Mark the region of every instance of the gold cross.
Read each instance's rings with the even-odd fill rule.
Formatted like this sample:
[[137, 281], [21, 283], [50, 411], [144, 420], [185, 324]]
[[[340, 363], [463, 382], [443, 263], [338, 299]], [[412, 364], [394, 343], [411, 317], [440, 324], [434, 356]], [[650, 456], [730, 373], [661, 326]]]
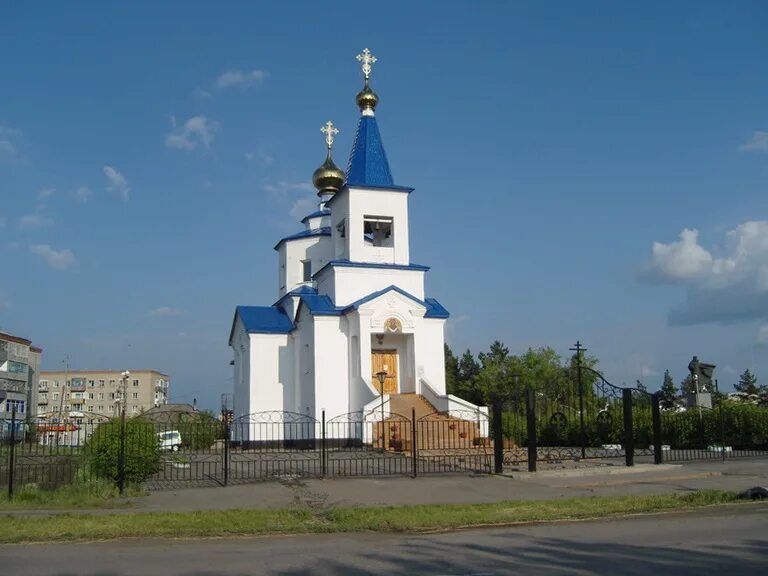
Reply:
[[326, 143], [329, 150], [331, 149], [334, 141], [334, 135], [339, 134], [339, 129], [335, 128], [332, 122], [328, 121], [321, 129], [321, 132], [326, 135]]
[[366, 82], [368, 80], [372, 69], [371, 65], [377, 61], [376, 57], [372, 54], [368, 48], [365, 48], [362, 53], [357, 55], [356, 59], [362, 63], [362, 70], [364, 74]]

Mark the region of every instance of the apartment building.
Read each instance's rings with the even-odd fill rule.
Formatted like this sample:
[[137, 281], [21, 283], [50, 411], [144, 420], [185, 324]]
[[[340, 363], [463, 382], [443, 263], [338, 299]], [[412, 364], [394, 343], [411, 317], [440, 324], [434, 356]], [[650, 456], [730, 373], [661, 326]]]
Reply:
[[69, 416], [73, 413], [88, 412], [110, 417], [119, 415], [121, 398], [124, 389], [127, 397], [126, 406], [126, 415], [130, 417], [138, 415], [154, 407], [168, 403], [170, 380], [169, 376], [155, 370], [129, 370], [128, 378], [123, 381], [123, 371], [95, 371], [63, 370], [61, 371], [42, 371], [40, 375], [38, 397], [38, 415], [55, 416], [62, 413]]
[[33, 345], [28, 339], [0, 331], [0, 418], [5, 420], [15, 407], [18, 419], [23, 419], [34, 415], [36, 411], [38, 402], [37, 395], [38, 391], [39, 369], [42, 353], [42, 349]]

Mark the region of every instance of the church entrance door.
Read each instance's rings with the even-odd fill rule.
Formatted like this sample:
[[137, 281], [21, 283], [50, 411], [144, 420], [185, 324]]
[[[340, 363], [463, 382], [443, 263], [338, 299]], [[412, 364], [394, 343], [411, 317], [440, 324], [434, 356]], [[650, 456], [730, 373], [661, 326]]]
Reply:
[[398, 393], [398, 356], [396, 350], [372, 350], [372, 382], [379, 393], [381, 393], [381, 386], [376, 375], [378, 372], [383, 371], [387, 373], [383, 386], [383, 394], [394, 394]]

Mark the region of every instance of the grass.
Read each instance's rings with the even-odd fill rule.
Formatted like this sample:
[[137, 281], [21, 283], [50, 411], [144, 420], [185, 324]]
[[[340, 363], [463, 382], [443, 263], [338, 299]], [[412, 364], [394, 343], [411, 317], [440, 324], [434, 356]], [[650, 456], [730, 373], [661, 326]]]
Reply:
[[482, 526], [497, 526], [517, 523], [602, 518], [634, 514], [687, 509], [734, 502], [737, 494], [723, 491], [699, 491], [682, 495], [674, 494], [639, 496], [602, 497], [541, 501], [511, 501], [498, 503], [466, 505], [434, 505], [364, 508], [296, 508], [280, 510], [237, 510], [182, 513], [138, 513], [95, 515], [59, 515], [48, 517], [43, 521], [38, 517], [6, 516], [0, 524], [0, 543], [108, 539], [131, 537], [216, 537], [244, 535], [350, 532], [420, 532]]
[[[26, 510], [37, 509], [56, 510], [82, 508], [102, 509], [125, 508], [132, 505], [128, 500], [120, 497], [117, 489], [112, 482], [97, 480], [91, 480], [63, 486], [55, 490], [48, 490], [42, 489], [32, 484], [25, 485], [15, 490], [13, 498], [9, 501], [7, 492], [3, 491], [0, 495], [0, 510]], [[142, 494], [136, 489], [130, 487], [127, 491], [127, 496], [136, 496]]]

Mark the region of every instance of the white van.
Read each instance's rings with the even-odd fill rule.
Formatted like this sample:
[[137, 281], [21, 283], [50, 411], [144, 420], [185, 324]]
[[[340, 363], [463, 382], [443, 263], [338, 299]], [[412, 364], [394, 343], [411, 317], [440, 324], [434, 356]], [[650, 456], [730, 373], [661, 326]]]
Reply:
[[165, 431], [157, 434], [160, 448], [162, 450], [178, 451], [182, 443], [181, 436], [179, 431]]

